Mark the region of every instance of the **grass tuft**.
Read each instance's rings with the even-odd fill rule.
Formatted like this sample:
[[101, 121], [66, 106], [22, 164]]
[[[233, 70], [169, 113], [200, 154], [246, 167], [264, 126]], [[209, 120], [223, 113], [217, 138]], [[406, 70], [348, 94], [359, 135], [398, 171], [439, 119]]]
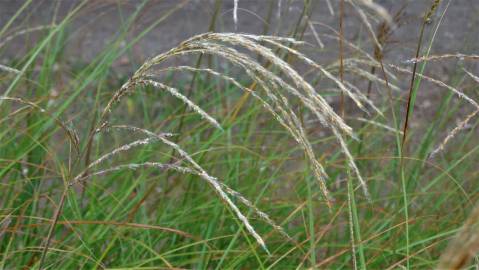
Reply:
[[[464, 33], [465, 40], [444, 40], [463, 33], [449, 30], [452, 15], [465, 10], [453, 1], [432, 0], [426, 3], [389, 3], [369, 0], [269, 1], [262, 3], [217, 0], [198, 9], [196, 1], [121, 3], [88, 1], [48, 4], [24, 0], [0, 28], [0, 241], [0, 269], [434, 269], [472, 269], [477, 262], [478, 171], [477, 116], [479, 112], [476, 41], [471, 33]], [[198, 33], [165, 49], [152, 31], [173, 31], [172, 24], [203, 13], [211, 5], [211, 18]], [[94, 20], [116, 18], [115, 33], [105, 38], [104, 48], [88, 47], [91, 61], [75, 58], [76, 40], [88, 40], [90, 33], [110, 28]], [[37, 8], [51, 7], [52, 19], [35, 23]], [[254, 19], [262, 24], [252, 33], [227, 32], [256, 26]], [[466, 25], [478, 24], [471, 17]], [[245, 12], [239, 20], [238, 10]]]

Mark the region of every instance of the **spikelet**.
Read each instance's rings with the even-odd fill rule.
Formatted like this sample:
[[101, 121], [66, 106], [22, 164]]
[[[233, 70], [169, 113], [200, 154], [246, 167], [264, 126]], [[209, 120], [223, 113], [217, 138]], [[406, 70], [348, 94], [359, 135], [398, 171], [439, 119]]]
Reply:
[[286, 50], [297, 57], [301, 60], [310, 65], [316, 68], [322, 72], [325, 76], [331, 80], [346, 94], [354, 101], [359, 108], [364, 110], [364, 107], [360, 100], [357, 98], [355, 94], [350, 91], [347, 87], [329, 72], [324, 68], [305, 56], [297, 51], [291, 48], [271, 40], [267, 41], [267, 42], [278, 47]]
[[[418, 73], [415, 75], [418, 76], [423, 79], [439, 86], [447, 89], [451, 91], [459, 97], [467, 101], [471, 104], [476, 108], [479, 108], [479, 104], [471, 98], [459, 90], [441, 81], [422, 74]], [[390, 64], [389, 66], [401, 72], [405, 73], [412, 74], [412, 72], [406, 69], [401, 68], [397, 66]]]
[[166, 164], [155, 162], [146, 162], [144, 163], [132, 163], [119, 165], [105, 169], [90, 173], [84, 176], [82, 176], [76, 179], [69, 184], [71, 186], [75, 185], [75, 184], [83, 182], [88, 179], [94, 176], [98, 176], [108, 174], [108, 173], [120, 171], [125, 169], [134, 170], [145, 167], [150, 168], [154, 168], [162, 170], [174, 170], [174, 171], [186, 174], [187, 173], [194, 173], [194, 170], [191, 170], [190, 168], [178, 166], [174, 164]]
[[137, 83], [141, 84], [150, 85], [154, 86], [156, 88], [163, 89], [165, 90], [182, 101], [195, 112], [197, 113], [203, 118], [209, 122], [214, 126], [219, 129], [222, 130], [222, 128], [218, 122], [212, 117], [193, 102], [183, 95], [175, 88], [166, 85], [156, 81], [150, 80], [138, 80]]
[[[454, 129], [450, 131], [438, 147], [432, 151], [429, 155], [430, 158], [434, 157], [435, 155], [444, 149], [449, 141], [453, 138], [462, 130], [466, 127], [471, 119], [479, 113], [479, 108], [478, 108], [467, 116], [465, 119], [460, 122], [459, 123]], [[464, 70], [472, 79], [478, 83], [479, 83], [479, 77], [476, 76], [470, 72], [465, 69]]]
[[442, 0], [434, 0], [434, 1], [429, 10], [426, 14], [424, 18], [424, 22], [429, 23], [431, 21], [434, 14], [437, 9], [438, 8], [441, 1]]
[[402, 136], [403, 132], [402, 131], [389, 126], [375, 121], [369, 120], [361, 117], [357, 117], [359, 118], [355, 118], [359, 121], [367, 123], [375, 126], [380, 127], [386, 130], [390, 131], [394, 133], [401, 134]]
[[0, 70], [3, 71], [10, 73], [18, 74], [22, 73], [19, 70], [5, 65], [0, 64]]
[[142, 139], [131, 142], [132, 143], [125, 144], [117, 148], [108, 153], [103, 155], [99, 158], [92, 162], [85, 168], [83, 172], [79, 174], [71, 181], [72, 185], [76, 183], [81, 179], [83, 174], [88, 171], [88, 169], [92, 168], [109, 159], [121, 153], [129, 150], [136, 147], [147, 145], [155, 141], [154, 139], [150, 138], [145, 138], [147, 139]]
[[405, 61], [405, 63], [418, 63], [428, 61], [436, 61], [453, 58], [454, 59], [465, 60], [469, 60], [473, 61], [475, 60], [479, 60], [479, 55], [468, 55], [460, 53], [455, 53], [457, 54], [450, 54], [436, 55], [422, 56], [417, 58], [413, 58]]
[[455, 137], [458, 133], [466, 127], [471, 119], [479, 113], [479, 109], [478, 109], [471, 113], [453, 129], [452, 129], [441, 143], [430, 153], [429, 158], [432, 158], [445, 148], [449, 141]]
[[282, 227], [278, 225], [265, 213], [260, 210], [253, 204], [240, 193], [232, 189], [223, 183], [221, 183], [221, 184], [226, 192], [232, 196], [237, 199], [250, 209], [252, 209], [255, 214], [261, 219], [263, 220], [271, 226], [286, 238], [292, 242], [292, 238], [284, 231]]

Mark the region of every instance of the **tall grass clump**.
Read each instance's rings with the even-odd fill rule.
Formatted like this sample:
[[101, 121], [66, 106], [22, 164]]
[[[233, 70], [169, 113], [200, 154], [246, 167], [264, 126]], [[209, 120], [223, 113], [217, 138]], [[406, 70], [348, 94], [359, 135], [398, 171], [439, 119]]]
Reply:
[[[332, 131], [348, 161], [349, 165], [359, 179], [366, 196], [369, 196], [366, 185], [345, 142], [344, 134], [354, 139], [353, 131], [316, 90], [296, 71], [263, 43], [290, 53], [327, 76], [362, 109], [366, 111], [364, 103], [373, 106], [367, 98], [358, 93], [354, 93], [327, 70], [296, 50], [284, 44], [300, 45], [303, 43], [290, 38], [227, 33], [207, 33], [190, 38], [174, 48], [147, 61], [116, 91], [108, 102], [91, 130], [86, 137], [86, 149], [80, 150], [80, 142], [77, 133], [61, 120], [54, 118], [68, 137], [77, 157], [70, 161], [66, 174], [71, 175], [65, 180], [65, 187], [53, 216], [38, 266], [43, 267], [56, 227], [70, 189], [79, 184], [84, 184], [92, 177], [124, 170], [137, 170], [143, 167], [155, 168], [162, 171], [171, 170], [176, 172], [196, 175], [205, 181], [218, 195], [221, 200], [229, 207], [240, 222], [262, 248], [269, 253], [265, 242], [245, 215], [233, 200], [237, 200], [288, 239], [289, 235], [265, 213], [261, 211], [251, 202], [238, 192], [233, 190], [220, 180], [210, 174], [196, 162], [194, 158], [169, 138], [174, 134], [160, 134], [138, 127], [127, 125], [110, 125], [108, 119], [116, 104], [120, 104], [124, 97], [148, 86], [177, 98], [195, 113], [218, 130], [223, 131], [219, 122], [212, 116], [193, 101], [183, 94], [181, 90], [159, 81], [159, 76], [166, 71], [183, 72], [202, 72], [219, 78], [250, 94], [281, 124], [303, 149], [311, 165], [324, 199], [330, 207], [332, 198], [327, 187], [328, 177], [322, 164], [319, 163], [302, 123], [290, 104], [290, 98], [295, 97], [316, 116], [322, 125]], [[196, 68], [192, 66], [173, 66], [161, 67], [162, 63], [174, 57], [193, 55], [195, 54], [209, 54], [220, 57], [241, 68], [258, 87], [254, 90], [243, 85], [229, 75], [207, 68]], [[117, 156], [134, 148], [143, 147], [159, 141], [179, 153], [179, 161], [172, 164], [155, 162], [127, 163], [96, 170], [98, 166]], [[88, 154], [93, 142], [99, 133], [121, 129], [142, 134], [147, 137], [120, 146], [87, 163], [79, 172], [81, 158]], [[276, 67], [282, 76], [270, 71], [247, 54], [239, 51], [235, 47], [242, 48], [259, 55]], [[51, 116], [51, 113], [34, 103], [19, 98], [3, 96], [1, 100], [15, 102], [29, 106]]]
[[[216, 120], [177, 89], [155, 80], [159, 73], [169, 70], [178, 71], [201, 71], [228, 81], [242, 90], [251, 93], [291, 135], [302, 147], [312, 166], [324, 197], [330, 205], [331, 198], [326, 184], [327, 175], [323, 167], [318, 161], [298, 117], [292, 109], [285, 95], [289, 94], [298, 98], [302, 104], [313, 112], [324, 126], [332, 130], [348, 160], [351, 167], [357, 175], [367, 196], [367, 187], [358, 170], [341, 133], [353, 136], [352, 129], [334, 111], [322, 97], [291, 67], [279, 57], [274, 54], [271, 49], [258, 43], [262, 42], [286, 50], [322, 72], [337, 84], [345, 92], [356, 101], [358, 106], [363, 107], [359, 98], [327, 71], [302, 54], [281, 43], [300, 43], [293, 39], [269, 36], [261, 36], [226, 33], [208, 33], [191, 38], [165, 53], [155, 56], [144, 63], [134, 74], [112, 97], [101, 114], [98, 128], [93, 129], [95, 134], [108, 127], [106, 119], [115, 103], [121, 102], [122, 97], [137, 90], [138, 86], [142, 87], [149, 86], [172, 95], [182, 101], [193, 111], [216, 128], [222, 130], [221, 126]], [[190, 155], [173, 142], [162, 136], [156, 136], [157, 139], [176, 150], [184, 161], [193, 167], [193, 171], [202, 178], [217, 192], [219, 196], [232, 210], [248, 231], [265, 251], [268, 251], [264, 242], [247, 219], [233, 202], [229, 196], [235, 197], [275, 228], [280, 228], [264, 213], [253, 207], [254, 205], [237, 192], [226, 186], [214, 177], [209, 175]], [[189, 66], [174, 66], [161, 69], [156, 67], [173, 57], [200, 53], [219, 56], [242, 68], [250, 78], [261, 87], [262, 93], [258, 89], [254, 91], [242, 85], [233, 78], [210, 69], [199, 69]], [[275, 65], [292, 82], [289, 83], [265, 68], [249, 56], [231, 47], [232, 45], [241, 47], [258, 54]], [[120, 147], [92, 162], [86, 169], [93, 167], [112, 156], [136, 146], [146, 145], [150, 143], [150, 139], [143, 139]], [[72, 180], [76, 181], [84, 174], [80, 174]], [[145, 130], [150, 135], [155, 134]], [[91, 133], [90, 140], [95, 135]]]
[[[32, 20], [42, 3], [27, 0], [17, 5], [0, 28], [0, 242], [0, 269], [445, 269], [473, 269], [478, 262], [478, 156], [477, 133], [479, 106], [477, 91], [479, 84], [475, 35], [464, 33], [464, 42], [450, 42], [445, 38], [461, 34], [450, 32], [451, 13], [464, 10], [455, 1], [393, 2], [363, 0], [247, 1], [184, 1], [99, 2], [86, 0], [67, 4], [61, 1], [50, 4], [52, 18], [39, 22]], [[208, 23], [191, 33], [175, 24], [180, 20], [193, 20], [203, 12], [197, 5], [212, 6]], [[102, 48], [85, 43], [90, 59], [75, 56], [78, 39], [85, 40], [96, 30], [106, 38]], [[117, 19], [112, 35], [106, 34], [111, 18]], [[155, 32], [172, 33], [181, 28], [174, 36], [156, 38]], [[262, 26], [250, 30], [253, 17]]]

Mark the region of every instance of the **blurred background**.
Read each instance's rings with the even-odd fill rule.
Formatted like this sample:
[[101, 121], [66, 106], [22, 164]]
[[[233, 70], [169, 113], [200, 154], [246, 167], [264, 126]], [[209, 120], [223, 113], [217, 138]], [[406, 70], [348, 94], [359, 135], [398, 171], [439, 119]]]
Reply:
[[[330, 60], [337, 57], [336, 41], [320, 36], [324, 34], [333, 34], [331, 27], [338, 29], [338, 0], [318, 0], [306, 1], [308, 6], [305, 11], [305, 0], [239, 0], [237, 14], [238, 20], [236, 26], [233, 19], [234, 0], [153, 0], [144, 2], [137, 1], [106, 0], [102, 1], [86, 1], [69, 26], [68, 39], [64, 46], [65, 61], [80, 62], [89, 62], [110, 43], [129, 22], [130, 15], [142, 8], [132, 24], [123, 45], [136, 38], [154, 24], [154, 27], [132, 47], [127, 56], [121, 58], [114, 64], [118, 68], [131, 62], [142, 63], [145, 59], [175, 46], [180, 42], [194, 35], [208, 31], [227, 32], [239, 32], [255, 34], [291, 35], [302, 15], [306, 11], [312, 25], [301, 33], [305, 40], [317, 46], [316, 34], [320, 37], [325, 49], [309, 55], [317, 60]], [[449, 7], [438, 32], [432, 50], [432, 55], [453, 52], [471, 53], [479, 51], [479, 0], [454, 0]], [[392, 36], [386, 52], [387, 58], [399, 61], [408, 59], [414, 56], [422, 18], [431, 1], [421, 0], [381, 0], [374, 2], [381, 5], [393, 15], [402, 10], [402, 18], [398, 27]], [[61, 21], [72, 10], [80, 5], [83, 1], [71, 0], [40, 0], [28, 5], [23, 12], [12, 24], [14, 29], [26, 29]], [[349, 5], [345, 6], [345, 36], [367, 50], [371, 43], [365, 26], [356, 10]], [[36, 34], [22, 35], [9, 42], [3, 49], [2, 58], [13, 58], [21, 56], [30, 46], [34, 46]], [[25, 3], [21, 1], [4, 0], [0, 2], [0, 24], [4, 26]], [[368, 17], [374, 23], [378, 23], [377, 17]], [[434, 19], [438, 20], [441, 14], [437, 13]], [[442, 7], [446, 5], [447, 1], [442, 1]]]

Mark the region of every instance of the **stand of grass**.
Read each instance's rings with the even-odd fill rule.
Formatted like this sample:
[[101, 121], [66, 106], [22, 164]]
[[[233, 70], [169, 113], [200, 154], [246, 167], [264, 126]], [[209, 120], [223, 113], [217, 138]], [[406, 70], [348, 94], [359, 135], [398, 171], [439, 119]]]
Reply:
[[[69, 14], [52, 25], [37, 31], [41, 36], [22, 58], [7, 65], [12, 70], [1, 70], [0, 137], [0, 268], [174, 269], [179, 268], [219, 269], [349, 269], [355, 263], [359, 269], [435, 268], [449, 240], [458, 232], [458, 242], [475, 237], [475, 210], [464, 226], [477, 198], [477, 118], [470, 117], [468, 130], [457, 134], [461, 139], [448, 141], [450, 145], [432, 158], [428, 155], [465, 105], [457, 100], [459, 88], [474, 101], [477, 84], [473, 79], [474, 70], [466, 67], [471, 76], [458, 69], [448, 81], [442, 78], [434, 83], [425, 75], [427, 61], [449, 61], [459, 54], [429, 56], [445, 11], [436, 25], [426, 53], [417, 59], [418, 68], [412, 90], [417, 93], [422, 83], [450, 90], [437, 101], [432, 120], [422, 128], [409, 129], [408, 151], [403, 147], [398, 112], [404, 104], [398, 91], [403, 74], [388, 57], [371, 57], [363, 50], [368, 44], [355, 44], [343, 36], [321, 34], [328, 29], [316, 29], [318, 38], [342, 42], [342, 62], [313, 64], [300, 51], [337, 54], [338, 48], [318, 48], [289, 39], [231, 34], [204, 34], [179, 45], [178, 53], [212, 53], [194, 66], [172, 66], [153, 61], [147, 68], [132, 64], [131, 88], [116, 94], [120, 99], [110, 112], [104, 110], [110, 99], [128, 78], [117, 79], [111, 66], [153, 29], [188, 2], [182, 1], [156, 18], [149, 26], [132, 36], [132, 29], [150, 3], [142, 1], [122, 23], [109, 45], [88, 65], [72, 68], [64, 60], [64, 52], [76, 15], [91, 3], [87, 1], [74, 6]], [[370, 114], [348, 110], [346, 120], [316, 107], [324, 96], [339, 101], [342, 94], [347, 100], [346, 105], [358, 101]], [[310, 20], [316, 1], [307, 1], [289, 32], [293, 38], [302, 39], [307, 30], [320, 24]], [[470, 241], [461, 250], [452, 245], [442, 257], [441, 264], [467, 266], [476, 242]], [[15, 36], [17, 29], [10, 29], [34, 1], [27, 1], [0, 31], [0, 37]], [[355, 141], [347, 136], [347, 126], [355, 127], [354, 134], [361, 139], [361, 148], [353, 159], [343, 154]], [[293, 72], [298, 59], [310, 65], [304, 76], [318, 82], [311, 93], [307, 82]], [[381, 9], [371, 9], [367, 1], [344, 2], [346, 8], [365, 7], [366, 19], [381, 14]], [[326, 193], [319, 188], [314, 161], [324, 168]], [[233, 65], [238, 63], [251, 69], [247, 75], [238, 77]], [[218, 196], [205, 181], [217, 182], [213, 187], [224, 192], [232, 204]], [[222, 60], [213, 55], [218, 52], [233, 59], [231, 64], [217, 65]], [[349, 162], [360, 159], [361, 176], [356, 174]], [[274, 1], [270, 1], [267, 21], [274, 23]], [[328, 114], [324, 126], [315, 118]], [[361, 175], [371, 196], [357, 189], [363, 189]], [[216, 11], [220, 13], [222, 1], [215, 1]], [[368, 95], [361, 93], [362, 82], [367, 86]], [[411, 109], [419, 96], [415, 94], [411, 96]], [[284, 13], [289, 10], [287, 1], [282, 2]], [[265, 33], [277, 28], [272, 25], [264, 28]], [[179, 79], [178, 73], [194, 78]], [[367, 42], [376, 47], [374, 37]], [[270, 254], [262, 250], [262, 240]]]

